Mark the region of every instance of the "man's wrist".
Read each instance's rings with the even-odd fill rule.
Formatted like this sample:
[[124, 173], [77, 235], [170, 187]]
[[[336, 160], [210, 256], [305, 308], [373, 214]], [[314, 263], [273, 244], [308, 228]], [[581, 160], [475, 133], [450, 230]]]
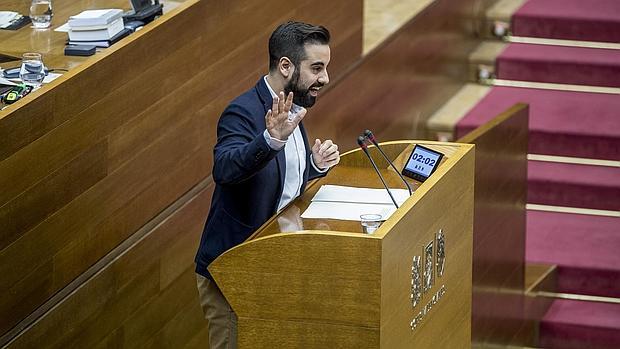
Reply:
[[311, 156], [311, 164], [317, 172], [322, 173], [324, 173], [328, 171], [329, 170], [329, 166], [328, 166], [324, 168], [319, 167], [318, 164], [316, 164], [314, 157], [315, 156]]
[[278, 150], [282, 149], [285, 145], [287, 141], [288, 140], [283, 140], [273, 137], [269, 134], [268, 130], [266, 129], [263, 134], [264, 137], [268, 145], [274, 150]]

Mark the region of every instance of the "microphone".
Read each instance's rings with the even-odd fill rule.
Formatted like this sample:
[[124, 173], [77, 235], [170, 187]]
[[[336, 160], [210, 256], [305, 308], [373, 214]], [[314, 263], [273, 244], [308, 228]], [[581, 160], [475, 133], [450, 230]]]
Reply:
[[388, 158], [379, 145], [375, 138], [373, 133], [369, 130], [368, 129], [364, 131], [364, 135], [367, 139], [371, 141], [373, 145], [377, 148], [384, 158], [386, 160], [399, 176], [408, 189], [410, 196], [413, 193], [411, 188], [408, 182], [405, 180], [400, 171], [398, 171], [392, 161]]
[[374, 161], [370, 155], [367, 149], [367, 145], [366, 145], [364, 136], [359, 136], [357, 140], [358, 145], [360, 146], [370, 161], [375, 171], [378, 175], [384, 187], [387, 191], [392, 201], [397, 209], [399, 208], [399, 207], [384, 179], [376, 165]]

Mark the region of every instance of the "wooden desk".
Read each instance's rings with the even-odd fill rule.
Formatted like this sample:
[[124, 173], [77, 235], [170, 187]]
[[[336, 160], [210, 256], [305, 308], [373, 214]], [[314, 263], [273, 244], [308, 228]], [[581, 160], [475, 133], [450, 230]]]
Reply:
[[[21, 55], [26, 52], [38, 52], [42, 54], [45, 65], [50, 69], [64, 69], [69, 70], [77, 67], [90, 57], [64, 56], [64, 48], [68, 38], [67, 33], [53, 31], [58, 27], [67, 22], [69, 17], [87, 9], [116, 8], [127, 10], [132, 9], [128, 0], [53, 0], [53, 17], [51, 27], [44, 30], [35, 30], [28, 25], [16, 31], [0, 30], [0, 54], [13, 57], [17, 60], [21, 60]], [[3, 4], [2, 9], [18, 12], [28, 16], [30, 1], [26, 0], [8, 0], [8, 5]], [[185, 0], [162, 0], [164, 7], [164, 13], [170, 12]], [[2, 66], [16, 66], [14, 62]], [[103, 54], [99, 52], [95, 56]]]

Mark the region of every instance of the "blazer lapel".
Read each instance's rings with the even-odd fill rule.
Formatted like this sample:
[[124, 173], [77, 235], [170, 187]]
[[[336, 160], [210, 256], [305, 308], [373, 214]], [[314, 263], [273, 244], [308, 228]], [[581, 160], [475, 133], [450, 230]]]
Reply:
[[306, 151], [306, 160], [305, 158], [306, 164], [305, 169], [303, 175], [302, 185], [299, 193], [303, 193], [309, 177], [309, 170], [310, 166], [312, 166], [311, 162], [311, 158], [312, 152], [308, 141], [306, 132], [302, 122], [300, 122], [299, 125], [303, 140]]

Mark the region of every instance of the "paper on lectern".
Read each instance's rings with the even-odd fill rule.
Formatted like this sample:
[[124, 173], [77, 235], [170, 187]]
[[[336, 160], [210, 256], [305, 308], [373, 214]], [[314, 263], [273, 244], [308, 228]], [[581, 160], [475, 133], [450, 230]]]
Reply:
[[[396, 210], [388, 194], [385, 189], [363, 188], [332, 185], [323, 185], [313, 198], [311, 203], [301, 217], [303, 218], [334, 219], [360, 221], [360, 215], [373, 213], [382, 215], [384, 220], [388, 218]], [[406, 189], [391, 189], [390, 189], [396, 201], [400, 205], [410, 196]]]

